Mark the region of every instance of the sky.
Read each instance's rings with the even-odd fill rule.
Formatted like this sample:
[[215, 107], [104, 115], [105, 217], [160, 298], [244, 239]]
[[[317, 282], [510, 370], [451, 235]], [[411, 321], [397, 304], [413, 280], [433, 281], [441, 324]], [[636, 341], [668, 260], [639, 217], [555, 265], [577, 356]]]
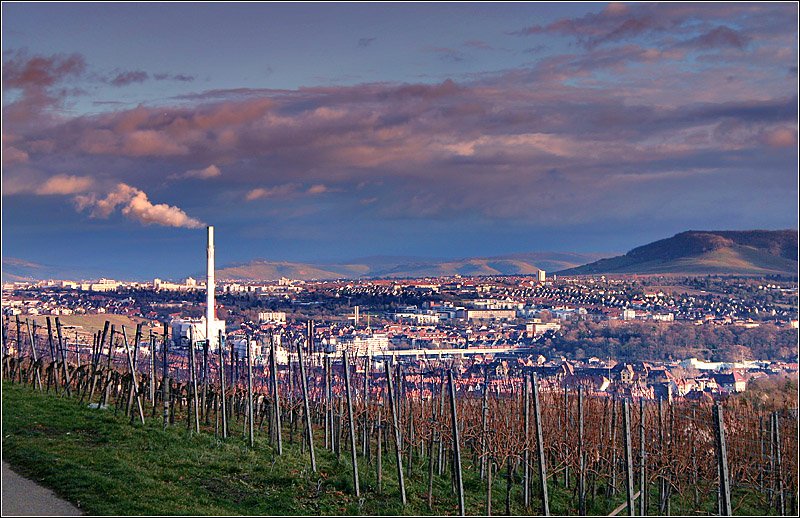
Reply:
[[20, 260], [115, 278], [176, 278], [204, 270], [205, 225], [215, 225], [218, 266], [259, 258], [320, 263], [379, 255], [461, 258], [538, 251], [619, 252], [687, 230], [782, 229], [798, 227], [798, 9], [796, 3], [340, 3], [2, 3], [3, 96], [2, 259]]

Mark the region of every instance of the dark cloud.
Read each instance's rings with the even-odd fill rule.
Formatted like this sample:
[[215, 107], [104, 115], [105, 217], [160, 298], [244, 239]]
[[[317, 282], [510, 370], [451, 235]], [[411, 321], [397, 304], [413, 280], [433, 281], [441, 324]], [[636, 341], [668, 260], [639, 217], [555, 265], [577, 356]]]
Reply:
[[494, 48], [486, 42], [482, 40], [478, 40], [472, 39], [474, 40], [469, 40], [464, 42], [463, 46], [465, 47], [482, 50], [493, 50]]
[[161, 73], [153, 74], [153, 79], [159, 81], [166, 81], [193, 82], [196, 78], [195, 76], [186, 74], [175, 74]]
[[135, 71], [129, 71], [121, 72], [108, 81], [110, 85], [117, 86], [125, 86], [136, 83], [140, 83], [149, 80], [149, 75], [146, 71], [137, 70]]
[[423, 50], [426, 52], [434, 54], [438, 56], [443, 61], [453, 63], [463, 62], [466, 57], [464, 53], [455, 49], [444, 47], [425, 47]]
[[731, 47], [739, 49], [744, 49], [750, 40], [748, 36], [740, 32], [725, 26], [719, 26], [703, 34], [682, 43], [681, 46], [699, 49], [704, 49], [726, 47]]
[[796, 29], [787, 20], [796, 16], [796, 11], [787, 3], [758, 4], [752, 3], [705, 4], [701, 3], [662, 3], [619, 4], [610, 3], [600, 12], [589, 13], [580, 17], [560, 19], [546, 25], [534, 25], [508, 33], [523, 36], [545, 34], [555, 34], [573, 38], [585, 48], [590, 49], [598, 46], [642, 37], [693, 35], [686, 42], [691, 46], [702, 48], [728, 46], [743, 48], [750, 39], [740, 32], [723, 25], [709, 30], [709, 24], [720, 20], [727, 19], [761, 34], [771, 34], [763, 31], [769, 26], [772, 34], [781, 33], [789, 34]]
[[358, 39], [357, 46], [360, 48], [365, 48], [371, 45], [376, 39], [375, 37], [363, 37]]

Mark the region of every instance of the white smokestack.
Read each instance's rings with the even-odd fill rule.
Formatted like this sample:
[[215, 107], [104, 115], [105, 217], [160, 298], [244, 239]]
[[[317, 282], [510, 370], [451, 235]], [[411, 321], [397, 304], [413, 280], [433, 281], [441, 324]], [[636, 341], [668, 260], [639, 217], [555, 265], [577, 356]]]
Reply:
[[209, 349], [212, 349], [212, 345], [214, 341], [215, 301], [214, 252], [214, 226], [207, 226], [207, 298], [206, 321], [206, 336], [209, 345]]

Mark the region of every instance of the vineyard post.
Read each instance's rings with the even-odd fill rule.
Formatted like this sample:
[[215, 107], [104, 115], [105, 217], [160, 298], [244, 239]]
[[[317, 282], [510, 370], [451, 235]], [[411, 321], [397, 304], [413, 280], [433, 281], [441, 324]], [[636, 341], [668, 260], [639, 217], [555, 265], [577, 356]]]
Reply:
[[[102, 337], [99, 341], [92, 363], [92, 375], [91, 386], [89, 391], [88, 400], [91, 402], [96, 386], [98, 372], [98, 365], [103, 345], [104, 345], [109, 329], [110, 322], [106, 319], [104, 326]], [[48, 328], [48, 336], [51, 354], [51, 358], [54, 357], [54, 353], [52, 340], [52, 336], [50, 324], [48, 316], [47, 320]]]
[[[674, 447], [675, 433], [675, 427], [674, 408], [672, 402], [668, 400], [668, 412], [669, 416], [667, 446], [670, 460], [674, 460], [675, 458], [673, 447]], [[666, 486], [665, 488], [666, 492], [666, 503], [665, 510], [667, 515], [671, 515], [671, 510], [672, 476], [673, 476], [671, 468], [667, 473]]]
[[[568, 448], [569, 442], [568, 434], [569, 424], [569, 410], [568, 389], [565, 385], [563, 398], [564, 406], [563, 440], [564, 442], [564, 454], [567, 455], [566, 449]], [[567, 458], [565, 458], [564, 466], [564, 484], [565, 488], [569, 488], [570, 482], [569, 464]]]
[[223, 439], [227, 439], [228, 433], [226, 395], [225, 368], [225, 362], [224, 358], [225, 354], [225, 344], [222, 330], [218, 330], [219, 377], [220, 383], [220, 397], [221, 409], [222, 435]]
[[453, 441], [454, 463], [458, 493], [460, 515], [465, 516], [465, 507], [461, 460], [461, 453], [459, 441], [459, 431], [457, 415], [455, 393], [452, 370], [448, 370], [448, 379], [451, 408], [451, 414]]
[[336, 409], [334, 417], [334, 427], [333, 425], [334, 434], [333, 438], [334, 444], [334, 452], [338, 461], [340, 456], [341, 448], [342, 418], [343, 420], [342, 400], [341, 396], [337, 396], [336, 401]]
[[331, 434], [329, 429], [330, 421], [330, 396], [329, 398], [330, 391], [329, 386], [330, 388], [330, 358], [326, 355], [323, 361], [323, 371], [324, 383], [323, 394], [324, 414], [325, 412], [324, 421], [324, 448], [328, 449], [332, 449], [331, 444]]
[[26, 318], [26, 324], [29, 337], [31, 345], [32, 356], [34, 364], [35, 382], [40, 392], [43, 390], [40, 376], [37, 353], [36, 351], [35, 344], [34, 335], [31, 330], [30, 322]]
[[[134, 376], [136, 371], [138, 354], [139, 350], [139, 344], [141, 337], [142, 322], [136, 325], [133, 348], [132, 357], [133, 370], [131, 375]], [[130, 409], [131, 415], [131, 421], [133, 421], [133, 414], [132, 407], [133, 399], [135, 396], [133, 391], [129, 391], [128, 397], [127, 401], [126, 412]], [[127, 348], [126, 353], [127, 355]]]
[[302, 341], [297, 342], [298, 359], [301, 381], [304, 409], [304, 416], [305, 420], [307, 441], [310, 453], [311, 467], [313, 472], [317, 473], [317, 468], [313, 440], [313, 435], [311, 417], [309, 406], [308, 389], [302, 350]]
[[395, 405], [392, 377], [391, 369], [387, 361], [385, 367], [387, 382], [387, 388], [388, 406], [390, 407], [394, 440], [397, 465], [398, 479], [400, 489], [402, 505], [405, 506], [407, 503], [405, 488], [404, 474], [402, 467], [402, 456], [397, 413]]
[[646, 496], [647, 492], [646, 483], [646, 464], [645, 429], [645, 402], [643, 397], [639, 400], [640, 406], [640, 451], [639, 460], [640, 468], [639, 479], [640, 495], [639, 507], [640, 511], [639, 513], [642, 517], [646, 515]]
[[578, 392], [578, 419], [579, 423], [578, 430], [578, 451], [579, 473], [578, 488], [579, 514], [586, 515], [585, 483], [586, 485], [585, 468], [584, 437], [584, 387], [579, 385]]
[[765, 445], [764, 434], [763, 415], [759, 415], [759, 431], [760, 453], [760, 457], [759, 457], [762, 461], [762, 466], [759, 467], [759, 471], [758, 480], [759, 490], [763, 493], [765, 489], [764, 484], [764, 472], [763, 461], [766, 457], [766, 450]]
[[248, 408], [248, 435], [250, 448], [254, 448], [254, 410], [253, 406], [254, 404], [253, 397], [252, 348], [249, 334], [246, 337], [246, 349], [247, 373]]
[[544, 516], [550, 516], [549, 502], [547, 480], [546, 455], [545, 457], [542, 429], [541, 409], [538, 390], [538, 381], [536, 373], [532, 373], [532, 386], [534, 410], [534, 416], [537, 440], [537, 453], [539, 469], [540, 488], [542, 503], [542, 511]]
[[481, 448], [480, 467], [480, 477], [482, 481], [485, 477], [487, 458], [486, 460], [487, 450], [487, 439], [488, 405], [488, 394], [489, 390], [488, 383], [488, 366], [484, 366], [484, 379], [482, 401], [481, 439], [480, 444]]
[[235, 420], [237, 415], [234, 412], [236, 404], [236, 394], [238, 382], [238, 372], [236, 365], [235, 343], [232, 339], [230, 346], [229, 354], [230, 362], [230, 383], [232, 390], [231, 390], [229, 410], [231, 418]]
[[722, 410], [718, 402], [712, 407], [713, 413], [713, 419], [717, 450], [717, 455], [719, 478], [720, 512], [723, 516], [732, 516], [731, 496], [730, 491], [726, 441]]
[[659, 396], [658, 403], [658, 419], [657, 423], [658, 427], [659, 455], [658, 469], [659, 473], [658, 478], [659, 484], [658, 488], [659, 496], [659, 501], [658, 508], [661, 515], [665, 514], [666, 504], [665, 500], [666, 492], [666, 479], [664, 473], [665, 442], [663, 406], [663, 398]]
[[610, 470], [611, 481], [610, 485], [609, 496], [615, 496], [617, 489], [617, 470], [618, 466], [617, 447], [617, 439], [618, 429], [617, 422], [618, 418], [617, 413], [617, 404], [616, 395], [612, 395], [611, 425], [611, 458], [612, 456]]
[[379, 495], [382, 491], [382, 455], [383, 431], [383, 427], [381, 417], [381, 409], [384, 404], [379, 403], [377, 411], [377, 427], [376, 425], [377, 435], [376, 460], [376, 470], [377, 488]]
[[291, 353], [291, 344], [289, 347], [288, 370], [288, 387], [287, 402], [289, 409], [289, 413], [288, 417], [289, 423], [289, 440], [290, 444], [294, 444], [294, 414], [295, 416], [294, 407], [294, 380]]
[[278, 385], [276, 359], [274, 338], [270, 333], [270, 364], [272, 387], [273, 404], [274, 426], [276, 433], [277, 450], [278, 455], [282, 455], [283, 451], [282, 447], [281, 420], [280, 395]]
[[623, 418], [625, 457], [626, 490], [627, 494], [627, 505], [630, 517], [635, 515], [634, 501], [633, 474], [632, 446], [631, 439], [630, 406], [630, 401], [626, 398], [623, 402]]
[[494, 463], [491, 457], [487, 461], [487, 478], [486, 476], [487, 484], [486, 511], [487, 516], [492, 516], [492, 489], [493, 479]]
[[[50, 371], [52, 374], [54, 385], [54, 389], [57, 395], [59, 390], [60, 377], [58, 373], [57, 364], [57, 358], [54, 343], [51, 321], [50, 316], [46, 317], [48, 336], [48, 340], [51, 356], [51, 360]], [[48, 382], [48, 393], [49, 391], [49, 380]], [[13, 376], [12, 381], [13, 383]]]
[[525, 509], [529, 508], [530, 504], [530, 400], [528, 377], [523, 370], [522, 376], [523, 388], [523, 410], [524, 442], [523, 465], [524, 480], [523, 481], [523, 498]]
[[195, 352], [195, 343], [193, 335], [193, 328], [189, 327], [189, 339], [188, 343], [189, 353], [189, 365], [192, 396], [191, 404], [193, 407], [196, 433], [200, 433], [199, 410], [198, 397], [197, 380]]
[[205, 341], [203, 347], [202, 378], [202, 389], [201, 406], [206, 426], [210, 424], [209, 419], [207, 402], [208, 394], [209, 353], [209, 349], [211, 340], [210, 335]]
[[130, 348], [128, 342], [125, 328], [123, 324], [122, 330], [127, 359], [128, 359], [128, 364], [131, 375], [131, 389], [135, 395], [135, 399], [136, 401], [141, 423], [143, 426], [145, 423], [144, 415], [141, 398], [138, 389], [138, 384], [136, 378], [136, 373]]
[[[21, 346], [21, 325], [19, 315], [15, 315], [16, 327], [16, 354], [17, 360], [16, 365], [16, 369], [21, 370], [20, 364]], [[14, 382], [15, 373], [13, 370], [10, 374], [10, 378], [12, 385]]]
[[[440, 437], [440, 440], [438, 441], [437, 456], [437, 468], [438, 476], [443, 476], [444, 465], [443, 442]], [[444, 381], [442, 378], [442, 383], [440, 384], [439, 399], [439, 407], [438, 416], [444, 416]]]
[[149, 381], [149, 395], [151, 406], [154, 410], [156, 401], [155, 382], [155, 338], [153, 335], [151, 329], [150, 333], [149, 348], [149, 363], [148, 367]]
[[353, 482], [356, 497], [360, 497], [360, 491], [358, 473], [357, 457], [355, 431], [355, 427], [353, 419], [353, 413], [351, 389], [350, 376], [350, 369], [346, 350], [342, 351], [345, 380], [345, 386], [348, 412], [349, 432], [351, 455], [351, 460], [353, 471]]
[[[435, 442], [435, 438], [436, 432], [432, 427], [429, 443], [430, 444], [428, 458], [428, 485], [427, 502], [428, 510], [432, 512], [433, 498], [433, 471], [434, 465], [433, 446]], [[433, 425], [433, 418], [432, 423]]]
[[107, 353], [105, 383], [101, 400], [100, 407], [102, 407], [106, 405], [109, 394], [111, 377], [111, 369], [113, 353], [113, 349], [115, 330], [115, 325], [111, 324], [109, 335], [108, 354]]
[[169, 392], [168, 367], [168, 324], [166, 320], [163, 325], [162, 363], [162, 389], [163, 411], [163, 427], [165, 431], [169, 423], [170, 395]]
[[67, 396], [71, 396], [70, 381], [70, 374], [68, 364], [68, 354], [62, 338], [62, 329], [58, 315], [55, 319], [59, 348], [62, 361], [62, 365], [64, 378], [64, 385]]
[[777, 485], [776, 489], [777, 493], [777, 505], [776, 509], [780, 516], [785, 514], [785, 505], [782, 476], [782, 461], [780, 435], [780, 426], [779, 415], [776, 410], [773, 414], [773, 418], [775, 423], [774, 427], [775, 439], [775, 445], [776, 465], [775, 463], [777, 481]]
[[370, 422], [369, 408], [370, 392], [370, 379], [371, 359], [368, 354], [364, 359], [365, 360], [364, 377], [364, 394], [363, 398], [364, 404], [363, 430], [362, 439], [362, 455], [366, 458], [368, 463], [370, 459], [369, 426]]

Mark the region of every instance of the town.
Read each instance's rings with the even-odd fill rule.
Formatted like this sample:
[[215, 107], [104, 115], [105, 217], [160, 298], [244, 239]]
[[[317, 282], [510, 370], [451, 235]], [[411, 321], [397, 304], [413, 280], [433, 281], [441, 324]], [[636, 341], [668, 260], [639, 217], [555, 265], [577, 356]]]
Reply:
[[[582, 387], [594, 395], [657, 399], [711, 399], [741, 392], [766, 380], [797, 376], [797, 283], [795, 279], [710, 276], [619, 276], [561, 277], [541, 271], [536, 276], [517, 276], [315, 281], [281, 279], [275, 282], [220, 281], [214, 288], [216, 323], [241, 359], [249, 342], [256, 366], [267, 363], [267, 337], [306, 334], [308, 321], [312, 321], [313, 346], [308, 351], [341, 362], [341, 351], [379, 363], [389, 357], [422, 375], [408, 378], [406, 391], [423, 393], [433, 378], [426, 375], [444, 361], [460, 370], [459, 391], [477, 393], [489, 374], [497, 391], [509, 390], [524, 373], [536, 372], [544, 388]], [[187, 340], [203, 341], [206, 330], [206, 283], [189, 278], [177, 283], [156, 279], [149, 283], [108, 280], [15, 282], [3, 284], [4, 336], [15, 331], [15, 321], [30, 319], [42, 326], [46, 318], [59, 316], [64, 325], [68, 351], [88, 356], [101, 321], [114, 315], [144, 326], [139, 354], [146, 354], [166, 321], [175, 347], [185, 350]], [[285, 348], [279, 348], [278, 363], [285, 365], [293, 355]]]

